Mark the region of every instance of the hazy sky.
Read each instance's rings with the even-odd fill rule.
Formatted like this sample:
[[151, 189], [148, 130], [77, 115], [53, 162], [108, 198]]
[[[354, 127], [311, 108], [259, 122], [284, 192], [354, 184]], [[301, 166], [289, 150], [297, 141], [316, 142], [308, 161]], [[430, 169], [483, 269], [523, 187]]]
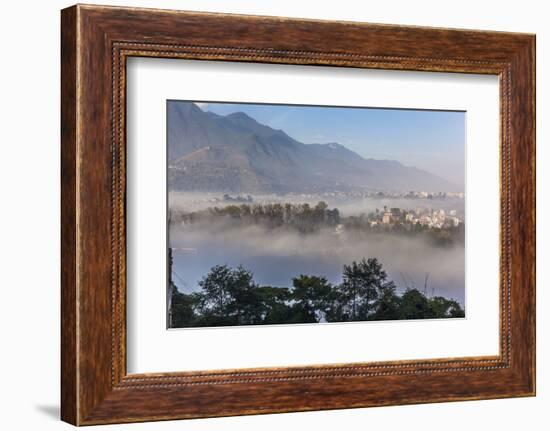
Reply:
[[239, 111], [244, 112], [261, 123], [276, 129], [283, 129], [290, 137], [307, 144], [337, 142], [367, 158], [396, 160], [408, 166], [414, 166], [431, 172], [459, 185], [464, 183], [465, 155], [465, 113], [452, 111], [432, 111], [389, 109], [325, 107], [288, 105], [216, 103], [197, 103], [202, 109], [223, 115]]

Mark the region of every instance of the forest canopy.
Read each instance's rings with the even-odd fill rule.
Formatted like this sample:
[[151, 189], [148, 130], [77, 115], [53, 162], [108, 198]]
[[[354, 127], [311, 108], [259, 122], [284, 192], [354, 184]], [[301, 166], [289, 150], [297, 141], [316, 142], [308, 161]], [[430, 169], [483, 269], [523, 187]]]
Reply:
[[389, 279], [380, 262], [375, 258], [369, 258], [343, 266], [341, 284], [332, 284], [323, 277], [303, 274], [293, 278], [291, 287], [262, 286], [255, 282], [251, 271], [241, 266], [234, 268], [224, 265], [216, 265], [198, 282], [200, 290], [189, 294], [181, 293], [171, 280], [170, 328], [193, 327], [337, 322], [465, 317], [465, 312], [457, 301], [439, 296], [429, 297], [416, 288], [409, 288], [402, 294], [397, 294], [395, 283]]

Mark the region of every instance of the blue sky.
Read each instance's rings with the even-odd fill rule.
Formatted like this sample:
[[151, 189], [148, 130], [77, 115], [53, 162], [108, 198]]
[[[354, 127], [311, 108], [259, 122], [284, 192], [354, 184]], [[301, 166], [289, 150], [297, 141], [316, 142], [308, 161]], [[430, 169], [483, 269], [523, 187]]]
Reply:
[[414, 166], [431, 172], [457, 184], [464, 184], [465, 154], [465, 113], [452, 111], [434, 111], [364, 108], [350, 108], [286, 105], [215, 103], [196, 103], [203, 109], [222, 115], [240, 111], [244, 112], [261, 123], [276, 129], [281, 129], [295, 139], [307, 144], [337, 142], [367, 158], [396, 160], [408, 166]]

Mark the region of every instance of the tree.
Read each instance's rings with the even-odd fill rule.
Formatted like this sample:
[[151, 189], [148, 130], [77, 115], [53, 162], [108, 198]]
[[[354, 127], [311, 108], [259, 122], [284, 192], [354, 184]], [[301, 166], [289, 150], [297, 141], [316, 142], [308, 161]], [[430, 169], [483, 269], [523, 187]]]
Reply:
[[433, 317], [426, 296], [417, 289], [409, 289], [401, 296], [400, 313], [400, 319], [420, 319]]
[[330, 306], [329, 296], [332, 290], [332, 286], [324, 277], [301, 275], [293, 280], [292, 298], [295, 302], [293, 308], [295, 312], [299, 316], [298, 320], [305, 322], [318, 322], [324, 319]]
[[342, 285], [335, 285], [332, 289], [327, 299], [329, 305], [326, 312], [325, 319], [329, 322], [338, 322], [349, 321], [349, 314], [348, 299], [346, 295], [342, 289]]
[[396, 293], [396, 288], [394, 282], [389, 282], [380, 289], [378, 299], [374, 305], [375, 310], [372, 316], [372, 320], [396, 320], [400, 318], [400, 310], [401, 302], [400, 298]]
[[202, 308], [216, 314], [220, 314], [224, 312], [227, 305], [231, 299], [232, 281], [233, 283], [233, 271], [226, 265], [217, 265], [211, 269], [207, 276], [206, 276], [197, 284], [201, 287], [203, 296], [202, 304]]
[[255, 320], [251, 316], [253, 313], [250, 308], [254, 306], [253, 293], [253, 289], [257, 287], [253, 280], [253, 276], [252, 272], [240, 266], [234, 269], [231, 268], [226, 265], [217, 265], [211, 269], [209, 273], [198, 283], [202, 290], [199, 297], [198, 308], [202, 323], [206, 322], [215, 326], [214, 321], [217, 325], [249, 323], [250, 320]]
[[175, 328], [182, 327], [189, 327], [194, 325], [196, 317], [195, 310], [197, 299], [196, 294], [186, 294], [179, 292], [175, 285], [172, 282], [171, 287], [171, 314], [172, 316], [170, 326]]
[[429, 299], [428, 304], [430, 310], [430, 314], [435, 318], [445, 318], [452, 317], [456, 318], [465, 316], [464, 310], [463, 310], [458, 302], [454, 300], [445, 298], [443, 297], [437, 296]]
[[326, 217], [326, 212], [328, 208], [328, 205], [323, 201], [319, 201], [314, 208], [312, 216], [314, 225], [318, 227], [319, 226], [325, 223]]
[[296, 225], [298, 230], [302, 233], [310, 233], [314, 231], [312, 221], [312, 211], [310, 205], [307, 203], [305, 203], [300, 205], [297, 213], [295, 219]]
[[241, 220], [242, 219], [247, 219], [249, 218], [251, 213], [251, 209], [250, 205], [245, 204], [241, 204], [240, 207]]
[[287, 323], [292, 320], [292, 311], [288, 303], [292, 296], [291, 291], [287, 288], [282, 288], [267, 286], [262, 286], [255, 289], [260, 301], [261, 312], [263, 317], [261, 323], [266, 324], [278, 324]]
[[264, 314], [260, 298], [258, 298], [257, 291], [258, 285], [254, 282], [252, 272], [239, 265], [237, 268], [230, 270], [230, 281], [228, 287], [231, 300], [227, 303], [225, 313], [230, 316], [234, 317], [238, 324], [260, 324]]
[[429, 298], [417, 289], [409, 289], [400, 296], [396, 292], [396, 285], [391, 281], [376, 258], [369, 258], [343, 266], [343, 283], [334, 286], [323, 277], [302, 274], [292, 280], [292, 289], [284, 287], [260, 286], [254, 281], [252, 272], [241, 266], [234, 268], [224, 265], [215, 266], [199, 283], [200, 291], [189, 294], [180, 293], [171, 279], [171, 327], [191, 327], [296, 323], [331, 322], [464, 317], [465, 313], [457, 301], [438, 296]]
[[224, 214], [232, 218], [239, 219], [241, 215], [241, 207], [236, 205], [229, 205], [223, 208], [223, 214]]
[[374, 303], [377, 299], [383, 288], [387, 286], [387, 275], [376, 258], [370, 258], [366, 260], [362, 259], [359, 263], [353, 261], [351, 265], [344, 265], [343, 274], [343, 282], [340, 289], [347, 303], [349, 310], [349, 320], [364, 320], [368, 319], [372, 311]]
[[327, 223], [332, 226], [339, 224], [340, 224], [340, 217], [339, 210], [336, 208], [327, 211]]

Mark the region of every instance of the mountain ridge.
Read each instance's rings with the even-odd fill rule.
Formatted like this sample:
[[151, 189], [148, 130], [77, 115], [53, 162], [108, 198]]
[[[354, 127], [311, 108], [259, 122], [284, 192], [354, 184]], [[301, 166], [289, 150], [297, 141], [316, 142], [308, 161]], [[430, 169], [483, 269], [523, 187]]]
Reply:
[[243, 112], [235, 112], [224, 116], [203, 110], [194, 103], [170, 101], [168, 105], [168, 184], [170, 190], [189, 191], [248, 193], [276, 193], [366, 190], [383, 191], [460, 191], [457, 186], [444, 179], [423, 170], [406, 166], [395, 160], [366, 159], [343, 145], [336, 142], [321, 144], [305, 144], [293, 138], [286, 133], [263, 124]]

